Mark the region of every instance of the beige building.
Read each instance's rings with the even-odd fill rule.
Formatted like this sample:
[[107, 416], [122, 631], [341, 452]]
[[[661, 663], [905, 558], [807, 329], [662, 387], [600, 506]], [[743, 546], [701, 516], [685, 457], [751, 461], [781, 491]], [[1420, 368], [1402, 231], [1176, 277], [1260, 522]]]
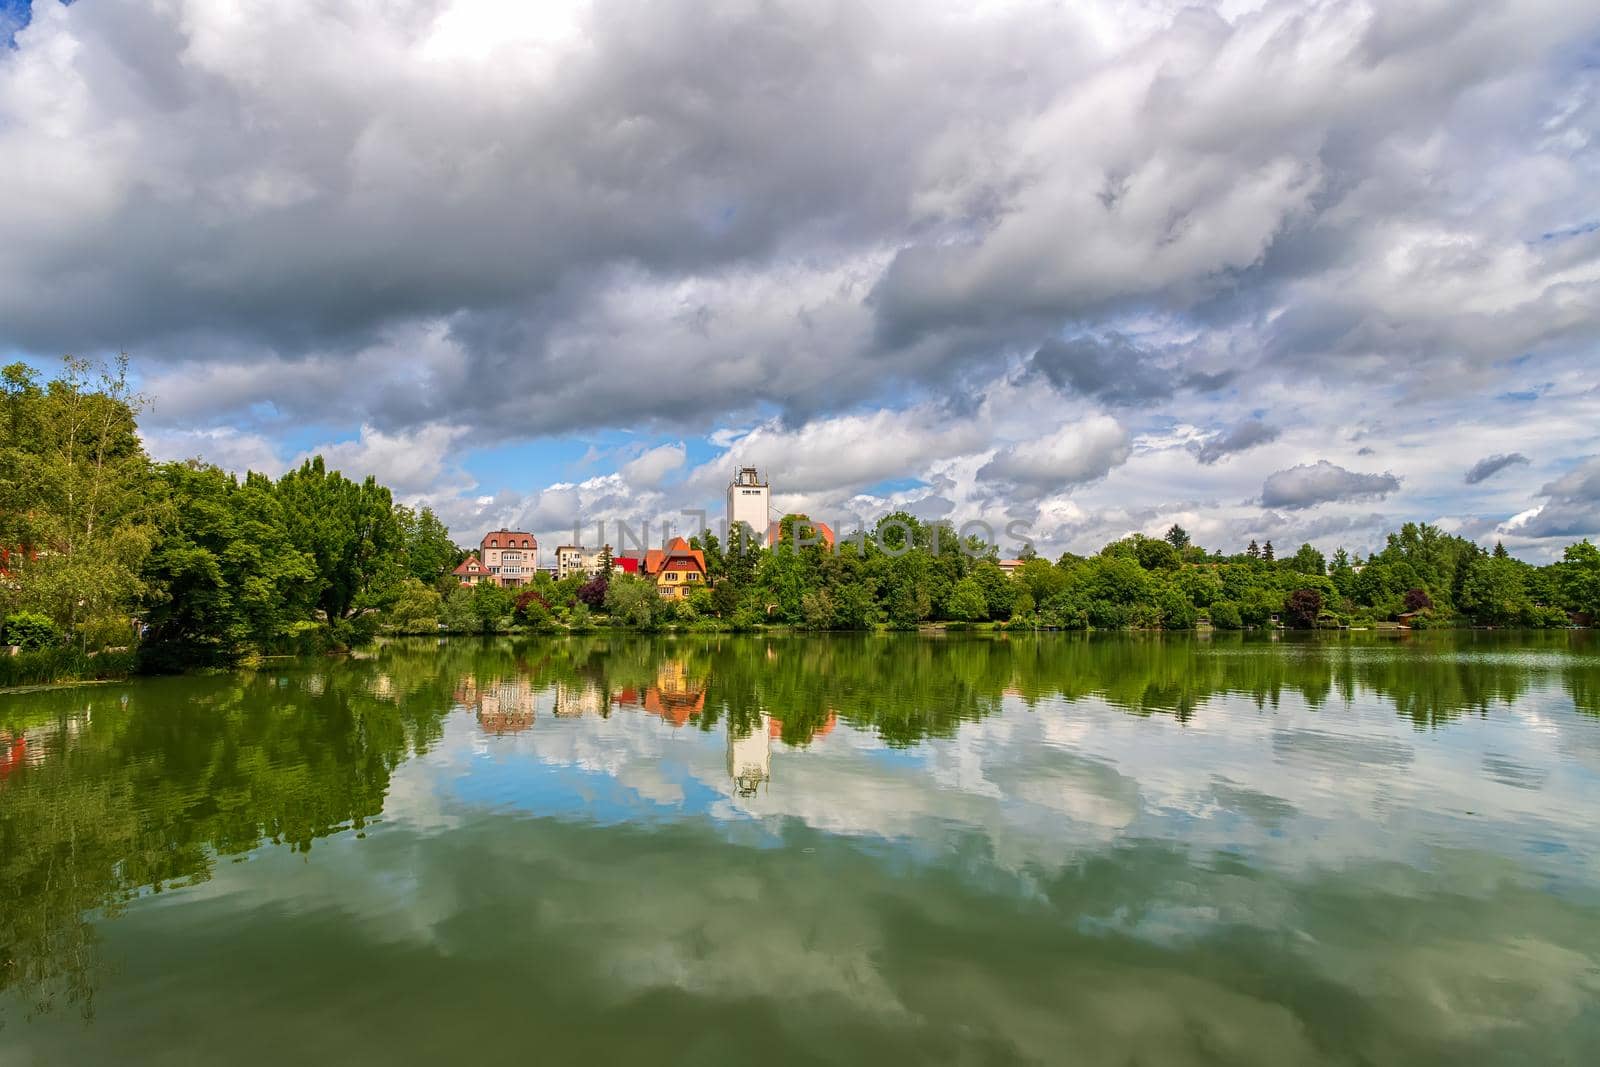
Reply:
[[555, 577], [560, 580], [576, 574], [591, 577], [597, 575], [602, 567], [602, 556], [605, 549], [592, 549], [571, 545], [563, 545], [556, 548], [556, 564]]
[[501, 586], [514, 587], [531, 583], [538, 569], [537, 541], [531, 534], [523, 531], [497, 530], [485, 534], [480, 544], [479, 558], [495, 582]]

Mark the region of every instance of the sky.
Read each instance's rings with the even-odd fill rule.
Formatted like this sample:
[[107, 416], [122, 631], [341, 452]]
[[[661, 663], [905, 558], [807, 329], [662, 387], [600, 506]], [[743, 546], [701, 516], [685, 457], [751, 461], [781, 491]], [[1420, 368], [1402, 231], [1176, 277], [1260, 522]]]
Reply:
[[77, 0], [0, 1], [0, 357], [51, 368], [61, 355], [129, 355], [147, 406], [140, 424], [152, 455], [278, 473], [317, 451], [350, 476], [376, 475], [409, 504], [433, 506], [464, 545], [496, 526], [530, 529], [550, 548], [600, 521], [719, 519], [733, 468], [754, 463], [771, 479], [775, 505], [846, 527], [901, 507], [926, 518], [1028, 523], [1041, 552], [1088, 551], [1135, 531], [1158, 535], [1176, 521], [1205, 547], [1237, 552], [1249, 539], [1369, 551], [1403, 520], [1425, 521], [1538, 562], [1600, 529], [1600, 7], [1563, 0], [1267, 3], [678, 0], [504, 4], [478, 0]]

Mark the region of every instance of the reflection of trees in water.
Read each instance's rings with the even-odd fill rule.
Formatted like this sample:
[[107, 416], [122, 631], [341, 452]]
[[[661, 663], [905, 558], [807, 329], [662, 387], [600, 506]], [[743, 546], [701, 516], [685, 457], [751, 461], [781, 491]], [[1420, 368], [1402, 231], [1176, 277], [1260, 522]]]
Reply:
[[961, 723], [992, 715], [1009, 696], [1031, 706], [1045, 699], [1097, 697], [1137, 715], [1167, 714], [1185, 722], [1218, 694], [1235, 694], [1267, 708], [1293, 692], [1313, 707], [1373, 693], [1420, 726], [1437, 726], [1559, 684], [1583, 712], [1600, 715], [1600, 651], [1589, 634], [1430, 634], [1404, 640], [1357, 636], [1318, 640], [1071, 635], [926, 638], [913, 635], [663, 637], [603, 633], [566, 639], [396, 640], [359, 659], [302, 661], [234, 675], [142, 680], [123, 687], [39, 693], [0, 705], [0, 746], [6, 754], [0, 798], [0, 990], [17, 990], [41, 1011], [65, 1002], [90, 1012], [97, 968], [90, 912], [113, 916], [135, 895], [209, 879], [217, 857], [243, 853], [268, 842], [308, 851], [318, 837], [363, 824], [381, 811], [394, 768], [443, 737], [443, 721], [467, 690], [511, 695], [518, 711], [542, 693], [557, 715], [609, 715], [618, 707], [642, 709], [683, 728], [728, 731], [730, 775], [739, 789], [758, 786], [771, 772], [771, 741], [805, 745], [842, 721], [898, 746], [956, 734]]

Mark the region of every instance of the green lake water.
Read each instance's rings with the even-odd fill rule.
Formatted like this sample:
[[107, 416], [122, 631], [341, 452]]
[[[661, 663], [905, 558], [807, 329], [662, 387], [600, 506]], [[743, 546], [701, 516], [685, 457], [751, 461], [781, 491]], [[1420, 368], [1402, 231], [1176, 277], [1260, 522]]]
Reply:
[[882, 1063], [1255, 1064], [1590, 1064], [1600, 1051], [1600, 640], [1577, 633], [1290, 637], [709, 636], [391, 642], [357, 658], [278, 661], [257, 670], [0, 696], [0, 1064]]

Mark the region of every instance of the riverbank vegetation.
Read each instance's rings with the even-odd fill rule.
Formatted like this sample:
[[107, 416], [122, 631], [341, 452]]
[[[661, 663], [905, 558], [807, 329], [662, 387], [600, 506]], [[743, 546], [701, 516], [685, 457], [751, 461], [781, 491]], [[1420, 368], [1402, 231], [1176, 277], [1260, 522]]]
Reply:
[[399, 504], [372, 478], [354, 482], [315, 456], [276, 480], [253, 472], [242, 478], [200, 461], [153, 463], [141, 445], [125, 361], [106, 369], [69, 358], [61, 376], [47, 383], [22, 363], [0, 371], [0, 645], [18, 650], [0, 658], [0, 686], [231, 664], [256, 656], [358, 646], [377, 634], [585, 632], [598, 627], [742, 631], [775, 626], [814, 630], [911, 629], [926, 625], [1056, 629], [1304, 628], [1399, 623], [1410, 626], [1562, 626], [1600, 618], [1600, 549], [1586, 541], [1568, 547], [1562, 561], [1539, 568], [1424, 524], [1407, 524], [1367, 559], [1338, 550], [1329, 559], [1311, 545], [1278, 554], [1270, 541], [1230, 554], [1201, 547], [1176, 525], [1162, 539], [1133, 534], [1090, 556], [1028, 557], [1007, 574], [995, 548], [902, 512], [884, 516], [871, 531], [824, 548], [805, 516], [786, 516], [778, 544], [724, 544], [709, 530], [692, 539], [705, 557], [710, 582], [681, 600], [661, 598], [649, 581], [608, 567], [594, 578], [539, 575], [527, 588], [460, 587], [449, 572], [464, 556], [436, 515]]

